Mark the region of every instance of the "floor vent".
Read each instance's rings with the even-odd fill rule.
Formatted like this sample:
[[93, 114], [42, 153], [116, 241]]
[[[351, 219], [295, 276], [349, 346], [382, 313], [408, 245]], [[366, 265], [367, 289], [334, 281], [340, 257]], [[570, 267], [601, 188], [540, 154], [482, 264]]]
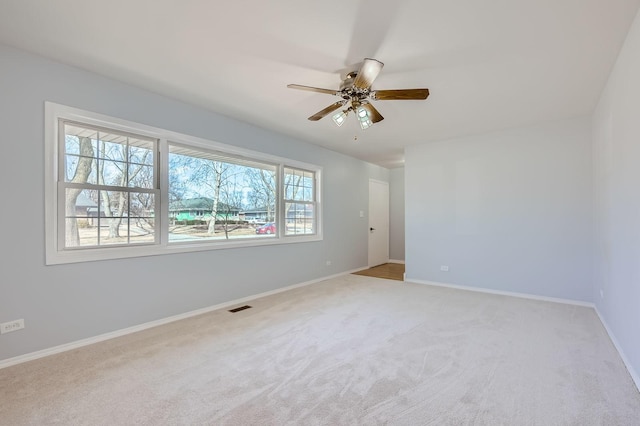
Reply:
[[246, 305], [232, 309], [229, 310], [229, 312], [235, 313], [237, 312], [251, 308], [251, 307], [252, 306]]

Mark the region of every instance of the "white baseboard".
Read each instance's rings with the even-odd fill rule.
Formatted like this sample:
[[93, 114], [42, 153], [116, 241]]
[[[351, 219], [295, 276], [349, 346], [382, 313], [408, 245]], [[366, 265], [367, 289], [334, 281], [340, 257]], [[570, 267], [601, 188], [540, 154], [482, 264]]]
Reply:
[[388, 263], [405, 264], [405, 260], [400, 260], [390, 259], [389, 258]]
[[635, 370], [629, 361], [617, 339], [609, 327], [607, 323], [597, 307], [598, 306], [593, 306], [608, 335], [619, 354], [637, 389], [640, 391], [640, 375]]
[[492, 294], [508, 296], [528, 299], [552, 302], [566, 304], [588, 307], [594, 308], [595, 306], [593, 303], [568, 299], [556, 298], [536, 295], [525, 293], [510, 292], [490, 289], [458, 285], [438, 282], [415, 279], [405, 277], [405, 282], [442, 287]]
[[168, 317], [141, 324], [83, 339], [45, 349], [10, 358], [4, 360], [0, 360], [0, 369], [75, 349], [96, 343], [130, 334], [151, 328], [225, 308], [245, 303], [252, 300], [280, 293], [297, 288], [309, 285], [362, 270], [368, 268], [364, 267], [304, 282], [281, 288], [242, 298]]

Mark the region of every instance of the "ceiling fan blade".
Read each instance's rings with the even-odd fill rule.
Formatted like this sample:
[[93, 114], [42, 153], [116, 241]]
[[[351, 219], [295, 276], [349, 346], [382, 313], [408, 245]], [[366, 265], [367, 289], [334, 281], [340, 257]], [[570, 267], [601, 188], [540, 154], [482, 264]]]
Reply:
[[410, 89], [388, 90], [377, 90], [371, 94], [372, 98], [378, 100], [422, 100], [426, 99], [429, 95], [429, 89], [424, 88], [422, 89]]
[[372, 122], [375, 123], [382, 121], [384, 118], [372, 104], [368, 103], [364, 103], [360, 106], [368, 111], [370, 117]]
[[384, 65], [383, 63], [374, 59], [365, 58], [360, 68], [357, 73], [357, 75], [353, 84], [355, 88], [364, 89], [369, 89], [379, 74], [382, 69]]
[[338, 95], [339, 93], [338, 91], [330, 89], [319, 88], [301, 85], [294, 84], [290, 84], [286, 86], [289, 88], [308, 91], [316, 92], [321, 93], [333, 95]]
[[308, 120], [313, 121], [317, 121], [334, 111], [338, 109], [344, 105], [346, 101], [339, 101], [327, 107], [315, 114], [309, 117]]

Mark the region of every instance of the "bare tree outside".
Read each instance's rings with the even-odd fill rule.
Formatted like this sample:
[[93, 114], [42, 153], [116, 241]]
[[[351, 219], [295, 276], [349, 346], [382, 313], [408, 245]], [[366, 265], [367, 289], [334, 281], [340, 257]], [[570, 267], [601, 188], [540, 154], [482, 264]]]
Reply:
[[[234, 207], [238, 210], [244, 203], [244, 196], [243, 192], [244, 186], [244, 180], [239, 171], [235, 173], [230, 173], [230, 176], [224, 179], [224, 184], [221, 188], [220, 195], [223, 201], [223, 209], [222, 214], [224, 218], [223, 223], [223, 227], [225, 234], [225, 238], [229, 240], [230, 222], [235, 221], [235, 226], [238, 227], [238, 217], [234, 214]], [[229, 167], [232, 170], [238, 167], [233, 165]], [[236, 219], [231, 219], [234, 215]]]
[[[70, 183], [86, 183], [91, 173], [92, 169], [94, 153], [91, 139], [87, 137], [77, 137], [78, 148], [78, 155], [75, 159], [77, 160], [73, 173]], [[65, 207], [65, 214], [68, 219], [76, 215], [76, 204], [78, 196], [82, 193], [83, 189], [79, 188], [71, 188], [66, 190]], [[65, 228], [65, 245], [71, 247], [80, 245], [80, 239], [79, 232], [76, 220], [67, 220]]]
[[263, 208], [266, 210], [266, 221], [273, 221], [275, 217], [275, 209], [276, 187], [275, 173], [270, 170], [252, 168], [247, 170], [246, 174], [250, 191], [248, 198], [250, 207], [254, 209]]

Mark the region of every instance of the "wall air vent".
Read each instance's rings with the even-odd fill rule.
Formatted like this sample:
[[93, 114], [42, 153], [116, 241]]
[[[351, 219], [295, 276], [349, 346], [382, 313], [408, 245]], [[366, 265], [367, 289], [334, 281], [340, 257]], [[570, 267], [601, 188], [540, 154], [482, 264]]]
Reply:
[[234, 313], [251, 308], [252, 307], [248, 305], [244, 305], [233, 309], [230, 309], [229, 312]]

